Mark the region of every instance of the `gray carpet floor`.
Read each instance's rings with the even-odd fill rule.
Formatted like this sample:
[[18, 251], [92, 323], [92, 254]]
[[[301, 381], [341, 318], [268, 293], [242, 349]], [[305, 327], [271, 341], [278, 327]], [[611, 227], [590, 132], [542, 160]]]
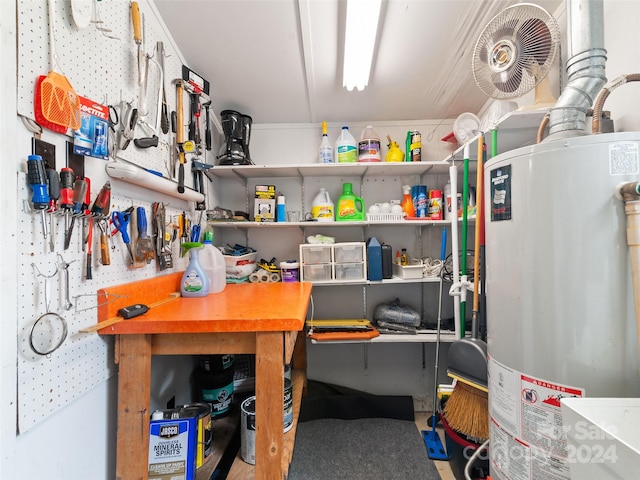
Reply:
[[440, 476], [434, 464], [428, 457], [422, 436], [413, 421], [384, 418], [365, 418], [346, 420], [331, 418], [325, 418], [298, 423], [294, 451], [288, 479], [295, 480], [439, 480]]

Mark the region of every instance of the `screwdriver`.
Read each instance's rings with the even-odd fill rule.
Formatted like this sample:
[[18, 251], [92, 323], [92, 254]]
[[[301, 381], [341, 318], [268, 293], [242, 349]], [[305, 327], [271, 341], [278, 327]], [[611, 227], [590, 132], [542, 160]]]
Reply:
[[73, 195], [72, 199], [73, 203], [73, 215], [68, 229], [66, 233], [64, 249], [68, 249], [70, 244], [75, 218], [75, 215], [80, 214], [82, 210], [83, 203], [85, 199], [87, 188], [87, 184], [82, 178], [78, 177], [75, 181], [73, 187]]
[[103, 186], [97, 196], [91, 209], [91, 213], [95, 215], [99, 215], [108, 216], [110, 209], [110, 202], [111, 186], [108, 180]]
[[98, 226], [101, 232], [100, 237], [100, 241], [101, 261], [102, 265], [110, 265], [110, 254], [108, 246], [108, 238], [107, 233], [108, 225], [106, 219], [103, 218], [98, 220]]
[[32, 198], [33, 209], [41, 211], [42, 224], [44, 239], [47, 235], [47, 225], [45, 211], [49, 206], [49, 197], [44, 162], [40, 155], [29, 155], [27, 162], [28, 171], [27, 178], [33, 193]]
[[54, 235], [54, 226], [53, 215], [51, 215], [57, 211], [57, 205], [56, 203], [60, 195], [60, 179], [56, 170], [52, 169], [47, 169], [46, 172], [48, 181], [49, 195], [50, 199], [48, 212], [50, 215], [50, 226], [49, 230], [50, 236], [50, 251], [53, 252], [55, 248]]
[[73, 208], [73, 187], [75, 175], [72, 169], [67, 167], [62, 167], [60, 174], [60, 192], [59, 205], [65, 212], [65, 235], [69, 226], [69, 213]]
[[86, 184], [86, 188], [83, 202], [81, 206], [81, 211], [85, 216], [82, 220], [82, 250], [84, 253], [86, 249], [85, 247], [88, 240], [88, 233], [87, 229], [88, 225], [87, 218], [91, 213], [89, 209], [91, 194], [91, 185], [90, 178], [84, 177], [83, 179]]

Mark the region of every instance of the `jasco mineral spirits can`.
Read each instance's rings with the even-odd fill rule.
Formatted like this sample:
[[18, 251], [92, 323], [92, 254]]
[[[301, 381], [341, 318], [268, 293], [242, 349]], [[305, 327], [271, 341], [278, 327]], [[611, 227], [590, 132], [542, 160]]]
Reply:
[[429, 190], [429, 198], [428, 215], [430, 219], [435, 220], [443, 220], [443, 196], [441, 190]]

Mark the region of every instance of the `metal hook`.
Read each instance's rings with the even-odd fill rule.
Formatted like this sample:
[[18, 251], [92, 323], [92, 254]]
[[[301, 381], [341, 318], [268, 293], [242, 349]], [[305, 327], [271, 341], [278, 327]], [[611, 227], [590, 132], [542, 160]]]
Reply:
[[46, 275], [41, 272], [38, 267], [35, 263], [30, 264], [36, 272], [37, 276], [41, 276], [48, 279], [53, 277], [56, 276], [59, 270], [57, 263], [55, 266], [55, 271], [50, 275]]

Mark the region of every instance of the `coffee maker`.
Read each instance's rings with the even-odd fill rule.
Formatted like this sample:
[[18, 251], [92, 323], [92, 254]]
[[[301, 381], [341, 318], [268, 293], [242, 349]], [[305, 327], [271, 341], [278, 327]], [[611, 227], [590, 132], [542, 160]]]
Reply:
[[252, 165], [253, 163], [250, 157], [249, 150], [249, 146], [252, 118], [249, 116], [233, 110], [223, 110], [221, 113], [221, 121], [224, 134], [226, 138], [221, 146], [217, 157], [220, 165]]

